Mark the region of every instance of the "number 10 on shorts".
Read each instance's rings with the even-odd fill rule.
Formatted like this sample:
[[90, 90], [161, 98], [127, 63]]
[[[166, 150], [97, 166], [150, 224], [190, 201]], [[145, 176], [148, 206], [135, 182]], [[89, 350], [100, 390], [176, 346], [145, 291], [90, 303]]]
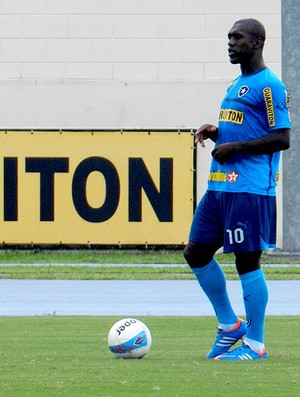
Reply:
[[229, 245], [230, 244], [238, 243], [239, 244], [243, 242], [244, 240], [244, 232], [242, 228], [237, 228], [232, 231], [231, 229], [226, 229], [226, 233], [228, 234], [229, 241]]

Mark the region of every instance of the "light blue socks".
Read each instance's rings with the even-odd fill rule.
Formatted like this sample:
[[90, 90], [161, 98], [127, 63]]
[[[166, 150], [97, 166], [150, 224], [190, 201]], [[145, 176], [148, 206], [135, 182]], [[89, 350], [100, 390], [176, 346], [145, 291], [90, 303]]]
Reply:
[[[265, 313], [268, 300], [268, 290], [262, 268], [248, 273], [240, 275], [240, 279], [242, 287], [246, 316], [248, 323], [247, 332], [245, 341], [248, 342], [258, 351], [264, 346], [264, 335]], [[203, 267], [199, 268], [191, 268], [204, 292], [212, 304], [219, 322], [219, 324], [224, 324], [232, 325], [236, 323], [238, 318], [231, 305], [227, 292], [226, 285], [226, 281], [223, 270], [214, 258], [210, 263]]]
[[248, 323], [246, 338], [246, 342], [249, 338], [250, 342], [256, 341], [262, 344], [264, 343], [264, 334], [265, 312], [268, 300], [268, 290], [263, 271], [262, 269], [259, 269], [240, 276], [242, 286], [244, 301], [246, 316]]
[[223, 270], [214, 258], [210, 263], [203, 267], [199, 268], [191, 268], [204, 292], [212, 304], [216, 314], [219, 324], [236, 324], [238, 317], [234, 312], [229, 299], [227, 292], [226, 285], [226, 281]]

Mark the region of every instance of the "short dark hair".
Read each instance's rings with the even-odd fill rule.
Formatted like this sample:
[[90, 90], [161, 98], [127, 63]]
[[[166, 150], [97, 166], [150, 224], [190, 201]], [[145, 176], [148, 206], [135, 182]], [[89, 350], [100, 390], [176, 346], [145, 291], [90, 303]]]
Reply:
[[235, 22], [234, 25], [238, 24], [242, 25], [243, 29], [250, 35], [255, 39], [260, 38], [264, 41], [265, 41], [266, 37], [266, 32], [263, 24], [259, 21], [255, 19], [251, 18], [246, 18], [248, 19], [242, 19]]

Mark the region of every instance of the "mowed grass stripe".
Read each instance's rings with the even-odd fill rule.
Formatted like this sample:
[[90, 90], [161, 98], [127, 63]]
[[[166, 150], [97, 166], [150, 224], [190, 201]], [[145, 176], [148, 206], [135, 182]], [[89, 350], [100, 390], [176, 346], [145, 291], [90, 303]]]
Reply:
[[[57, 266], [51, 265], [41, 266], [33, 265], [24, 266], [20, 265], [10, 266], [6, 266], [0, 265], [0, 279], [35, 279], [58, 280], [62, 279], [67, 280], [192, 280], [196, 279], [188, 266], [167, 266], [160, 267], [150, 266], [112, 266], [86, 266], [82, 265], [72, 266]], [[267, 280], [300, 280], [300, 268], [292, 265], [281, 267], [264, 267], [265, 276]], [[238, 280], [238, 276], [234, 266], [223, 266], [224, 271], [228, 280]]]

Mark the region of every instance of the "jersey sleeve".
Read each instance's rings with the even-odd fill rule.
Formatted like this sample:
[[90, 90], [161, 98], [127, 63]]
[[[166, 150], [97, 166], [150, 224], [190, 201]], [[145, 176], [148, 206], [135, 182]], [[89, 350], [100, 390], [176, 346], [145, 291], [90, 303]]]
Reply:
[[266, 112], [268, 123], [270, 130], [274, 130], [284, 128], [291, 128], [289, 109], [289, 95], [287, 90], [285, 86], [279, 80], [273, 79], [268, 82], [268, 84], [263, 89], [263, 94]]

